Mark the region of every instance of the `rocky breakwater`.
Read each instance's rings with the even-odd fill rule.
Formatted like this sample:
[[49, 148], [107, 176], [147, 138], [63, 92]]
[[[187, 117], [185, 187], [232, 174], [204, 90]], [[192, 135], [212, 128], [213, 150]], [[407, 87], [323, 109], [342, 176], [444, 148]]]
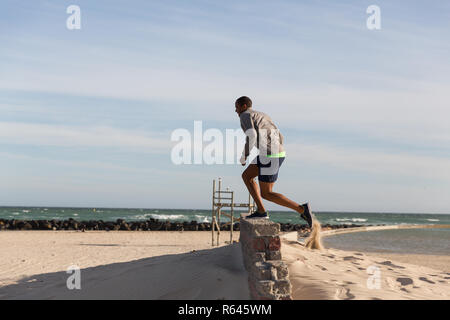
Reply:
[[[118, 219], [114, 221], [93, 220], [87, 221], [78, 221], [73, 219], [63, 220], [34, 220], [0, 219], [0, 230], [65, 230], [96, 231], [100, 230], [107, 231], [211, 231], [211, 224], [208, 222], [200, 222], [195, 221], [185, 222], [151, 219], [143, 221], [132, 221], [128, 222], [122, 219]], [[311, 231], [305, 224], [300, 224], [280, 223], [280, 231], [284, 232], [297, 231], [307, 234]], [[322, 230], [326, 230], [355, 227], [359, 227], [361, 225], [330, 225], [326, 224], [322, 226]], [[226, 231], [230, 231], [230, 225], [221, 224], [221, 230]], [[233, 230], [240, 231], [240, 224], [236, 222]]]
[[[185, 222], [176, 222], [164, 220], [151, 219], [143, 221], [134, 221], [128, 222], [122, 219], [118, 219], [114, 221], [93, 220], [89, 221], [77, 221], [73, 219], [63, 220], [18, 220], [14, 219], [10, 220], [4, 219], [0, 219], [0, 230], [64, 230], [95, 231], [103, 230], [104, 231], [206, 231], [211, 230], [210, 223], [199, 223], [195, 221]], [[222, 230], [229, 230], [230, 226], [222, 225]], [[235, 223], [234, 230], [239, 230], [239, 224]]]

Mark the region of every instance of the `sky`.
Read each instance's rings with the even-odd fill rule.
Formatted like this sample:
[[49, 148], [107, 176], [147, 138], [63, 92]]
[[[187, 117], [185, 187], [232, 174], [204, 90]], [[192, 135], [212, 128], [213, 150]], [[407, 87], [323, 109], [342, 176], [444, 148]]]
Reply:
[[[450, 41], [450, 3], [415, 1], [245, 1], [81, 1], [4, 1], [0, 5], [0, 205], [159, 208], [210, 208], [212, 179], [222, 177], [224, 185], [235, 191], [237, 199], [244, 201], [248, 195], [241, 179], [243, 168], [238, 164], [174, 164], [170, 155], [176, 143], [170, 137], [176, 129], [186, 129], [193, 134], [194, 121], [201, 121], [203, 129], [240, 130], [239, 119], [234, 111], [234, 101], [243, 94], [252, 97], [254, 109], [269, 114], [285, 137], [286, 158], [274, 189], [297, 202], [310, 201], [313, 211], [341, 211], [450, 213]], [[69, 5], [79, 5], [81, 12], [81, 29], [69, 30], [66, 26]], [[380, 7], [381, 30], [369, 30], [366, 23], [370, 15], [366, 11], [371, 4]], [[267, 204], [268, 210], [284, 210], [275, 204]]]

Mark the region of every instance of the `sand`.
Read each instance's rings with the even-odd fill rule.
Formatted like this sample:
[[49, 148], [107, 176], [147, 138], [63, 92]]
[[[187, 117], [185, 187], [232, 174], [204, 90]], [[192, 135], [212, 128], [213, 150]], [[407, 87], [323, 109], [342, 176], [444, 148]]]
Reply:
[[[250, 299], [247, 284], [247, 275], [242, 262], [241, 250], [238, 244], [211, 249], [211, 233], [207, 232], [106, 232], [34, 231], [7, 231], [0, 233], [0, 299]], [[66, 281], [72, 275], [65, 272], [70, 265], [78, 265], [81, 270], [81, 290], [67, 290]], [[222, 232], [223, 239], [229, 239], [229, 233]]]
[[[19, 231], [1, 231], [0, 239], [0, 299], [248, 299], [247, 274], [244, 268], [239, 243], [211, 249], [211, 232], [125, 232]], [[449, 257], [436, 256], [431, 260], [429, 256], [411, 255], [387, 255], [326, 249], [321, 251], [307, 249], [294, 241], [283, 239], [282, 248], [283, 259], [288, 263], [294, 299], [449, 299]], [[65, 272], [70, 265], [78, 265], [81, 269], [81, 290], [67, 290], [66, 281], [71, 275]], [[380, 289], [370, 289], [367, 285], [367, 268], [373, 266], [372, 270], [380, 272]], [[229, 233], [223, 232], [220, 239], [229, 240]], [[235, 232], [235, 239], [239, 239], [239, 232]]]
[[[392, 255], [386, 256], [382, 254], [367, 254], [359, 252], [351, 252], [334, 249], [314, 250], [307, 249], [302, 245], [292, 240], [282, 240], [282, 252], [283, 260], [287, 263], [293, 290], [292, 295], [294, 299], [305, 299], [372, 300], [379, 299], [383, 300], [402, 299], [450, 299], [450, 273], [448, 273], [448, 266], [444, 269], [434, 269], [424, 265], [429, 257], [421, 256], [421, 265], [403, 262], [405, 261], [412, 262], [417, 260], [417, 255], [410, 256], [403, 255], [403, 261], [394, 260]], [[443, 266], [448, 257], [436, 256], [435, 258], [440, 260], [440, 264], [433, 263], [434, 266]]]

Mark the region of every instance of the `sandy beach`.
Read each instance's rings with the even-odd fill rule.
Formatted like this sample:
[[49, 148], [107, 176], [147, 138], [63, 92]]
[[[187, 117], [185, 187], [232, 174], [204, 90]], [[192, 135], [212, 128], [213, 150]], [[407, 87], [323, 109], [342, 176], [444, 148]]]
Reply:
[[[248, 299], [247, 274], [242, 263], [241, 251], [238, 244], [211, 249], [211, 232], [121, 232], [25, 231], [0, 232], [0, 241], [3, 245], [0, 249], [0, 299], [214, 299]], [[70, 274], [66, 273], [67, 267], [77, 265], [81, 270], [81, 290], [67, 290], [66, 282]], [[229, 233], [223, 232], [223, 239], [229, 239]]]
[[[110, 232], [36, 231], [0, 231], [0, 299], [248, 299], [247, 274], [244, 268], [239, 244], [227, 245], [222, 241], [230, 238], [226, 231], [221, 235], [222, 243], [221, 247], [211, 248], [211, 232], [130, 232], [124, 231]], [[295, 241], [283, 240], [282, 247], [283, 260], [288, 264], [294, 299], [449, 299], [450, 288], [449, 283], [450, 273], [448, 256], [400, 255], [387, 255], [326, 249], [322, 251], [307, 250]], [[66, 282], [70, 275], [66, 271], [72, 264], [81, 268], [81, 290], [67, 290]], [[367, 280], [371, 275], [367, 273], [367, 267], [378, 268], [380, 277], [380, 288], [368, 288]], [[235, 239], [239, 239], [239, 232], [235, 232]]]
[[[319, 251], [306, 249], [301, 245], [293, 241], [284, 240], [282, 246], [283, 259], [288, 265], [293, 290], [292, 295], [294, 299], [328, 299], [349, 300], [354, 299], [359, 300], [436, 299], [450, 299], [450, 276], [448, 264], [449, 256], [401, 255], [353, 252], [334, 249], [326, 249]], [[378, 277], [379, 281], [377, 285], [374, 277]]]

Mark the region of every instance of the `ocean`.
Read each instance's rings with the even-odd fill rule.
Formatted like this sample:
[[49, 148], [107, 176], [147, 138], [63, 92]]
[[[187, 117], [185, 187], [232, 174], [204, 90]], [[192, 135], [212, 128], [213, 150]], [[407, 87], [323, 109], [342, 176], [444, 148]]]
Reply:
[[412, 229], [396, 230], [389, 230], [365, 232], [351, 233], [332, 236], [323, 238], [323, 244], [327, 247], [349, 251], [352, 250], [356, 251], [369, 252], [414, 254], [433, 255], [450, 255], [450, 229]]
[[[184, 221], [211, 222], [211, 210], [197, 209], [146, 209], [102, 208], [91, 208], [23, 207], [0, 207], [0, 219], [41, 220], [62, 220], [72, 218], [79, 221], [97, 220], [110, 221], [114, 221], [118, 219], [123, 219], [127, 221], [135, 221], [153, 219], [176, 221]], [[384, 224], [388, 225], [397, 224], [450, 224], [450, 214], [421, 214], [399, 213], [375, 213], [353, 212], [316, 212], [315, 214], [318, 220], [323, 224], [344, 224], [373, 225]], [[270, 217], [274, 222], [298, 224], [299, 223], [304, 223], [295, 212], [275, 211], [270, 211]], [[235, 211], [235, 216], [239, 216], [238, 211]]]
[[[392, 230], [343, 234], [324, 238], [324, 246], [345, 250], [398, 253], [406, 253], [450, 255], [450, 229], [426, 229]], [[37, 220], [66, 220], [70, 218], [80, 221], [96, 220], [113, 221], [120, 219], [131, 221], [154, 219], [176, 221], [184, 221], [211, 222], [211, 210], [195, 209], [134, 209], [112, 208], [66, 208], [44, 207], [0, 207], [0, 219]], [[427, 214], [393, 213], [341, 212], [316, 212], [315, 214], [321, 224], [344, 225], [358, 224], [363, 225], [436, 224], [450, 225], [450, 214]], [[295, 212], [271, 211], [270, 218], [275, 222], [296, 224], [304, 223]], [[237, 210], [234, 216], [239, 216]]]

